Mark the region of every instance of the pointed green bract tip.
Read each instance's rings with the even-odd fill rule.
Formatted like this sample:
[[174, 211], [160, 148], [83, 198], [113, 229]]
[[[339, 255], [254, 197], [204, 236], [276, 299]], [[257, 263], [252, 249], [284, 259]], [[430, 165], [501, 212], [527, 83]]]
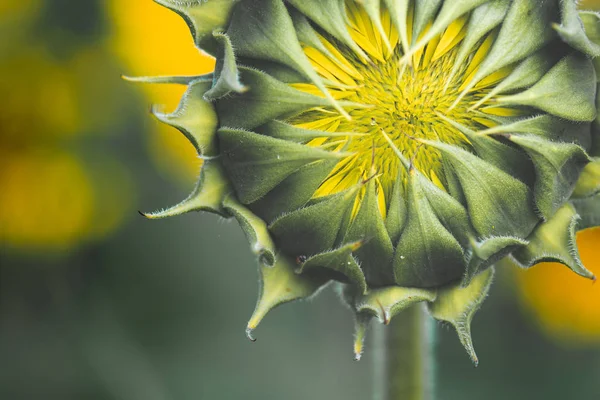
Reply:
[[493, 278], [494, 272], [494, 268], [490, 268], [474, 277], [469, 285], [465, 287], [455, 284], [439, 290], [437, 298], [434, 302], [429, 305], [429, 310], [432, 316], [438, 320], [447, 322], [454, 326], [461, 342], [475, 366], [480, 362], [474, 350], [471, 334], [471, 321], [475, 313], [479, 308], [487, 295]]
[[364, 350], [364, 344], [367, 331], [372, 317], [364, 313], [357, 313], [355, 317], [355, 325], [354, 344], [353, 348], [355, 361], [360, 361], [362, 357]]
[[529, 268], [541, 262], [548, 261], [552, 261], [560, 263], [566, 266], [574, 272], [583, 277], [589, 279], [595, 279], [594, 274], [585, 267], [580, 258], [576, 243], [576, 229], [579, 223], [580, 218], [575, 207], [571, 204], [567, 203], [560, 208], [547, 222], [539, 225], [529, 238], [530, 241], [528, 245], [520, 248], [512, 254], [513, 258], [525, 268]]
[[260, 284], [260, 290], [258, 300], [254, 311], [247, 325], [247, 333], [251, 338], [251, 333], [259, 324], [269, 311], [282, 304], [292, 301], [307, 298], [315, 294], [319, 289], [325, 285], [326, 281], [322, 278], [296, 274], [294, 270], [296, 266], [295, 261], [279, 253], [273, 266], [268, 266], [262, 263], [259, 264]]
[[435, 300], [436, 296], [436, 291], [423, 289], [397, 287], [391, 287], [371, 290], [366, 295], [357, 296], [353, 304], [358, 313], [367, 313], [378, 318], [381, 323], [388, 325], [394, 316], [410, 306], [419, 302], [427, 301], [430, 302]]
[[477, 241], [471, 238], [472, 253], [460, 287], [465, 288], [469, 286], [475, 276], [490, 267], [503, 258], [518, 249], [529, 244], [529, 242], [515, 237], [491, 237], [481, 241]]

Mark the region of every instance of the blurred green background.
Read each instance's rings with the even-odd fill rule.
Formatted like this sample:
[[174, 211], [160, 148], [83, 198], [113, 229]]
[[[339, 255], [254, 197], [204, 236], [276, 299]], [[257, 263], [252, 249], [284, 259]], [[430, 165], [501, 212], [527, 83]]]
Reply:
[[[149, 104], [161, 104], [166, 110], [174, 108], [183, 88], [135, 86], [120, 79], [120, 75], [197, 74], [209, 72], [214, 62], [196, 52], [185, 24], [174, 14], [147, 0], [0, 0], [0, 88], [3, 100], [0, 110], [0, 399], [112, 399], [141, 400], [229, 399], [370, 399], [373, 361], [370, 342], [362, 362], [352, 361], [353, 318], [329, 289], [313, 301], [288, 305], [273, 311], [257, 331], [258, 342], [250, 343], [244, 335], [245, 324], [254, 307], [258, 277], [253, 257], [238, 224], [206, 214], [194, 214], [163, 221], [146, 221], [135, 210], [149, 211], [179, 202], [191, 189], [200, 164], [179, 132], [159, 126], [148, 114]], [[488, 299], [472, 325], [481, 365], [473, 368], [452, 331], [437, 327], [438, 399], [599, 399], [600, 391], [600, 288], [565, 273], [564, 267], [549, 265], [525, 272], [510, 268], [501, 269]], [[589, 268], [600, 274], [599, 232], [579, 237], [583, 257]], [[582, 7], [600, 7], [600, 2], [588, 1]]]

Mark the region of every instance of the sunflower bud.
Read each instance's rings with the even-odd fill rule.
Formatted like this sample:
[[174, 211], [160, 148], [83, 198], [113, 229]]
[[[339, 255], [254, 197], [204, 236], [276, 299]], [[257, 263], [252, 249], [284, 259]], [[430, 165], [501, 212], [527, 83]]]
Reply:
[[575, 0], [214, 0], [189, 2], [156, 0], [185, 18], [199, 48], [216, 57], [216, 70], [208, 76], [140, 79], [145, 81], [188, 85], [188, 90], [175, 113], [156, 117], [180, 130], [191, 141], [204, 161], [199, 183], [188, 199], [171, 209], [147, 215], [153, 219], [201, 209], [238, 220], [259, 259], [261, 290], [255, 312], [248, 325], [248, 336], [270, 309], [285, 302], [308, 297], [333, 280], [341, 285], [344, 299], [357, 316], [355, 352], [359, 358], [366, 327], [373, 317], [387, 324], [394, 315], [416, 302], [427, 302], [432, 316], [455, 326], [463, 344], [476, 364], [469, 326], [472, 317], [487, 293], [493, 276], [493, 264], [510, 255], [526, 268], [547, 260], [558, 261], [585, 278], [595, 278], [580, 262], [574, 239], [576, 229], [600, 224], [600, 211], [600, 128], [597, 119], [597, 73], [592, 59], [600, 55], [600, 23], [598, 14], [577, 11]]

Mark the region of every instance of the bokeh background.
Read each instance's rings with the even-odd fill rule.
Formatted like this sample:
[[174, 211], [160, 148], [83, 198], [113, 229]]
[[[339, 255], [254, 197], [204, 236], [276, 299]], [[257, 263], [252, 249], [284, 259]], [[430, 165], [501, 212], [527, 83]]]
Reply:
[[[206, 214], [193, 214], [162, 221], [146, 221], [136, 211], [151, 211], [180, 201], [193, 186], [200, 163], [181, 134], [158, 124], [147, 112], [152, 103], [171, 111], [184, 89], [180, 87], [134, 85], [121, 80], [121, 75], [199, 74], [211, 71], [214, 62], [196, 51], [186, 26], [178, 16], [148, 0], [0, 0], [0, 328], [0, 399], [128, 400], [241, 399], [248, 400], [365, 399], [371, 396], [373, 354], [368, 352], [359, 364], [352, 360], [352, 317], [330, 290], [310, 302], [291, 304], [273, 311], [257, 331], [258, 341], [251, 344], [244, 335], [245, 324], [253, 309], [257, 290], [257, 270], [243, 235], [237, 224]], [[509, 265], [500, 269], [490, 295], [472, 326], [481, 365], [474, 369], [451, 330], [437, 328], [439, 399], [600, 399], [600, 287], [569, 273], [564, 266], [546, 265], [522, 272]], [[600, 276], [600, 231], [579, 234], [582, 258]], [[600, 1], [586, 1], [581, 7], [600, 9]]]

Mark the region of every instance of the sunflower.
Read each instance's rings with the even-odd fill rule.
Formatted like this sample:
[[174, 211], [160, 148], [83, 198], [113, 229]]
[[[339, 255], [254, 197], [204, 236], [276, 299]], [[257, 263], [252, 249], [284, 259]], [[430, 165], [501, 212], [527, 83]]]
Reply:
[[597, 112], [597, 78], [592, 58], [600, 55], [598, 15], [577, 10], [575, 1], [497, 0], [426, 1], [394, 0], [226, 0], [184, 2], [157, 0], [185, 19], [199, 48], [216, 57], [215, 71], [207, 75], [132, 79], [144, 82], [179, 84], [188, 87], [174, 113], [155, 113], [160, 120], [182, 131], [205, 162], [195, 191], [182, 203], [146, 217], [159, 218], [200, 210], [238, 219], [258, 257], [261, 285], [259, 300], [248, 326], [248, 336], [268, 311], [279, 304], [313, 295], [328, 282], [336, 282], [357, 319], [355, 354], [360, 357], [366, 327], [373, 317], [387, 324], [395, 314], [418, 302], [426, 303], [433, 318], [453, 324], [473, 361], [477, 363], [470, 336], [470, 320], [487, 294], [496, 262], [509, 255], [526, 268], [547, 260], [558, 261], [585, 278], [596, 279], [580, 260], [574, 241], [576, 229], [598, 225], [599, 183]]

